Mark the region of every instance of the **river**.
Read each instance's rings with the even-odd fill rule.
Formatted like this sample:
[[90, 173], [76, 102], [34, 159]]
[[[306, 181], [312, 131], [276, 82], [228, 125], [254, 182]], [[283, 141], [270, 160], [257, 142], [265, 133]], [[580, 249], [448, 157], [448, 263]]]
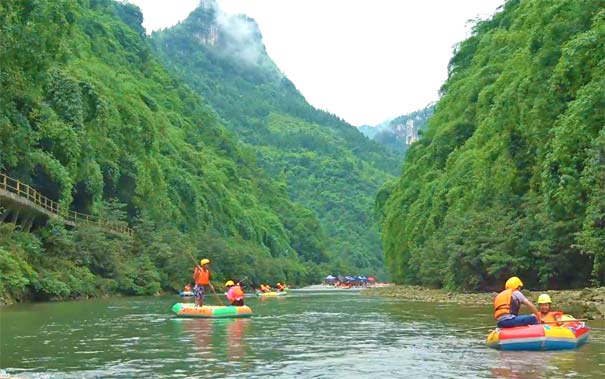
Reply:
[[26, 378], [256, 378], [264, 377], [300, 378], [402, 378], [602, 378], [605, 371], [605, 322], [599, 321], [589, 322], [593, 329], [588, 344], [575, 351], [549, 352], [501, 352], [485, 347], [484, 340], [488, 330], [464, 330], [492, 323], [489, 305], [470, 305], [464, 308], [459, 305], [409, 302], [392, 299], [361, 296], [355, 291], [309, 291], [299, 290], [284, 298], [246, 299], [256, 314], [250, 319], [175, 319], [170, 312], [171, 305], [180, 299], [176, 296], [96, 299], [83, 301], [25, 304], [0, 308], [0, 377], [8, 374]]

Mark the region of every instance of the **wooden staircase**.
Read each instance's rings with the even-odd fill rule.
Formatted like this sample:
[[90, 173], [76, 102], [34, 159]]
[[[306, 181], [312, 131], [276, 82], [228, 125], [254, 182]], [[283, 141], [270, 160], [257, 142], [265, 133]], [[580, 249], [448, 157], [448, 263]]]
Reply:
[[99, 217], [69, 210], [61, 207], [59, 203], [44, 196], [30, 186], [10, 177], [3, 173], [0, 173], [0, 201], [18, 209], [24, 208], [36, 214], [45, 216], [51, 219], [58, 219], [67, 225], [74, 227], [84, 224], [96, 226], [109, 233], [123, 235], [131, 236], [135, 233], [131, 228], [114, 224], [109, 221]]

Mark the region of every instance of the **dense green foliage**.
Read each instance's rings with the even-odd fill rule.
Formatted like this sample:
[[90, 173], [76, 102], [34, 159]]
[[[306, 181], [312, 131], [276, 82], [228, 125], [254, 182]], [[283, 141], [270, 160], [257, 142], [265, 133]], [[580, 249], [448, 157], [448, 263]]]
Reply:
[[265, 51], [258, 28], [254, 21], [241, 16], [227, 16], [214, 7], [200, 7], [181, 23], [169, 29], [153, 33], [151, 41], [165, 63], [201, 94], [226, 121], [228, 126], [257, 151], [259, 160], [271, 175], [287, 185], [287, 190], [294, 200], [311, 208], [317, 215], [330, 241], [329, 249], [340, 273], [350, 272], [356, 268], [375, 275], [382, 271], [382, 254], [378, 232], [372, 211], [374, 195], [385, 180], [397, 172], [399, 163], [393, 154], [361, 135], [355, 128], [335, 116], [311, 107], [294, 86], [275, 66]]
[[109, 236], [94, 228], [67, 229], [54, 224], [36, 229], [32, 235], [3, 224], [0, 241], [0, 296], [19, 298], [30, 296], [45, 298], [76, 296], [115, 291], [134, 294], [153, 293], [163, 289], [179, 288], [190, 278], [192, 263], [188, 253], [211, 259], [218, 280], [235, 275], [249, 278], [249, 282], [264, 280], [300, 283], [316, 280], [326, 269], [326, 238], [312, 212], [290, 201], [283, 184], [268, 177], [256, 163], [255, 152], [237, 142], [203, 100], [171, 76], [152, 55], [141, 25], [142, 15], [136, 6], [105, 0], [1, 1], [0, 11], [0, 170], [29, 184], [62, 205], [81, 212], [99, 214], [127, 222], [137, 230], [134, 240]]
[[507, 276], [514, 274], [522, 277], [527, 286], [552, 287], [572, 287], [605, 282], [605, 47], [605, 2], [552, 0], [511, 1], [491, 19], [478, 23], [471, 37], [459, 45], [451, 62], [449, 78], [442, 89], [443, 95], [422, 139], [411, 147], [404, 163], [403, 175], [398, 182], [384, 187], [377, 200], [379, 214], [383, 215], [383, 242], [389, 271], [397, 281], [458, 288], [501, 287]]

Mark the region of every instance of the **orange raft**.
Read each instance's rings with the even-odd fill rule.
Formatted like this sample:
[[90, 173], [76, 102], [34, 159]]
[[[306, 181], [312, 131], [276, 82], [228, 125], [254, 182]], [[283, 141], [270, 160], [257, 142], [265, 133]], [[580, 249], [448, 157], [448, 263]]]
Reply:
[[217, 306], [205, 305], [201, 307], [196, 307], [194, 303], [177, 303], [173, 305], [172, 310], [176, 315], [177, 317], [188, 318], [243, 318], [252, 316], [252, 311], [250, 307], [246, 306]]

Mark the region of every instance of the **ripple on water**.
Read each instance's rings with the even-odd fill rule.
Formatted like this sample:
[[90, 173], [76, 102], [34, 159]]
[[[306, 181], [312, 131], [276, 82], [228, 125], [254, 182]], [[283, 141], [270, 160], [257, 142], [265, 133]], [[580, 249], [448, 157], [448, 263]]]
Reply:
[[[11, 374], [24, 373], [28, 378], [51, 373], [53, 378], [129, 378], [133, 377], [202, 378], [314, 377], [319, 378], [348, 377], [360, 378], [431, 377], [534, 377], [553, 378], [567, 376], [600, 378], [605, 364], [605, 333], [596, 331], [591, 338], [592, 345], [571, 354], [505, 354], [485, 347], [484, 342], [486, 331], [457, 332], [479, 320], [489, 319], [489, 313], [472, 309], [462, 314], [453, 306], [436, 306], [411, 304], [389, 299], [305, 294], [293, 301], [290, 297], [275, 301], [251, 300], [256, 316], [246, 320], [217, 320], [177, 319], [170, 316], [170, 300], [159, 298], [138, 300], [136, 307], [126, 306], [106, 307], [107, 302], [97, 311], [98, 317], [85, 316], [64, 320], [59, 313], [52, 315], [53, 307], [73, 307], [73, 304], [52, 304], [49, 309], [54, 321], [45, 320], [10, 339], [16, 342], [9, 352], [10, 361], [3, 364]], [[2, 336], [2, 347], [8, 346]]]

